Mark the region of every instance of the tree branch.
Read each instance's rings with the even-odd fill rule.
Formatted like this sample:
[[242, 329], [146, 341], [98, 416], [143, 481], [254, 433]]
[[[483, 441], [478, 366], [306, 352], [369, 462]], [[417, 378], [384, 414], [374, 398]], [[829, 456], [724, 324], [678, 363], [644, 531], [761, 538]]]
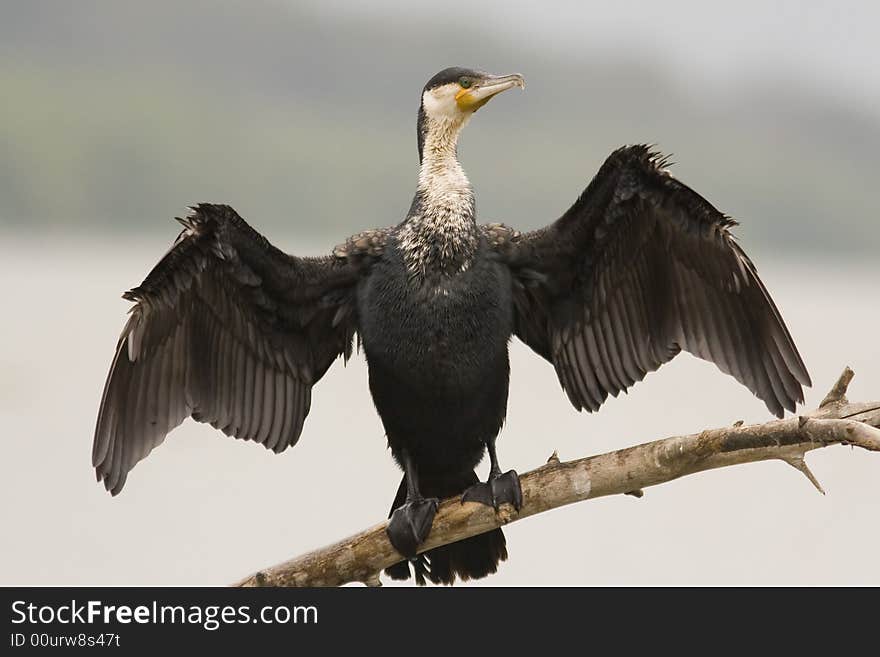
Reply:
[[[818, 408], [809, 414], [761, 424], [706, 430], [696, 434], [672, 437], [600, 455], [562, 463], [554, 453], [544, 466], [522, 475], [523, 505], [519, 513], [506, 504], [497, 512], [486, 506], [474, 503], [461, 504], [459, 497], [447, 499], [441, 503], [431, 531], [420, 552], [494, 529], [505, 524], [575, 502], [616, 494], [641, 495], [642, 489], [702, 471], [739, 464], [774, 459], [783, 460], [802, 472], [819, 491], [825, 493], [803, 459], [807, 451], [835, 444], [853, 445], [872, 451], [880, 451], [880, 402], [850, 403], [844, 396], [854, 373], [847, 367]], [[379, 573], [402, 559], [387, 539], [384, 522], [356, 535], [251, 575], [235, 586], [334, 586], [353, 581], [380, 586]]]

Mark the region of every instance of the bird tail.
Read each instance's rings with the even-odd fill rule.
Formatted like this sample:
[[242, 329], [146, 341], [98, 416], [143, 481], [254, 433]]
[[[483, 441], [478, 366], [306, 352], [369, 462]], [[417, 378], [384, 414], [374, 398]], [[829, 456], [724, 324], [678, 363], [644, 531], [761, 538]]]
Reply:
[[[500, 562], [507, 559], [506, 540], [500, 528], [424, 552], [409, 561], [402, 561], [386, 569], [386, 574], [394, 580], [408, 580], [411, 575], [410, 564], [418, 585], [425, 585], [426, 579], [435, 584], [453, 584], [456, 577], [464, 581], [482, 578], [496, 572]], [[422, 494], [426, 497], [436, 497], [440, 499], [463, 493], [465, 489], [479, 481], [474, 471], [450, 475], [432, 476], [420, 475], [419, 482]], [[404, 477], [399, 487], [391, 512], [404, 504], [406, 496], [406, 478]]]

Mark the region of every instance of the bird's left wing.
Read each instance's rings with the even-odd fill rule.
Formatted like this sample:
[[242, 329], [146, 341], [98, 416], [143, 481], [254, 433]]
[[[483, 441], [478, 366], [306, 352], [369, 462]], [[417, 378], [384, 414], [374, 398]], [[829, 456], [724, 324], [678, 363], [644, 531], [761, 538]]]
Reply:
[[121, 491], [129, 471], [187, 417], [206, 422], [230, 436], [256, 442], [278, 453], [297, 442], [311, 404], [311, 389], [340, 354], [348, 358], [357, 326], [353, 287], [372, 256], [381, 252], [383, 231], [372, 231], [355, 236], [327, 257], [310, 258], [290, 256], [273, 247], [228, 206], [203, 204], [193, 207], [179, 238], [141, 284], [123, 296], [135, 303], [116, 348], [98, 414], [92, 457], [97, 477], [113, 495]]
[[665, 171], [663, 160], [643, 145], [615, 150], [573, 206], [556, 223], [524, 235], [497, 224], [484, 228], [489, 244], [514, 273], [515, 334], [553, 365], [564, 389], [575, 408], [596, 411], [609, 395], [615, 395], [674, 357], [682, 349], [711, 362], [744, 384], [778, 416], [803, 400], [802, 385], [810, 385], [809, 375], [777, 308], [757, 274], [756, 269], [729, 231], [735, 222]]

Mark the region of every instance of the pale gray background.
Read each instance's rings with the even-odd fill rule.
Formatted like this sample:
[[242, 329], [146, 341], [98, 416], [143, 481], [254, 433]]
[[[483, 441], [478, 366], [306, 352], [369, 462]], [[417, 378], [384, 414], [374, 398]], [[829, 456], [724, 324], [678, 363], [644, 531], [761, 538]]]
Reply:
[[[0, 470], [1, 584], [219, 584], [374, 524], [384, 518], [399, 481], [369, 397], [363, 358], [334, 366], [317, 388], [301, 444], [279, 457], [189, 421], [134, 470], [122, 495], [112, 500], [95, 481], [89, 464], [91, 434], [106, 370], [128, 305], [118, 295], [141, 280], [177, 233], [169, 219], [191, 201], [230, 201], [281, 249], [318, 254], [355, 229], [397, 222], [408, 205], [415, 179], [415, 110], [423, 81], [443, 66], [461, 64], [526, 75], [528, 90], [498, 99], [474, 118], [460, 149], [484, 217], [530, 228], [552, 220], [574, 199], [611, 149], [625, 142], [650, 141], [675, 154], [676, 174], [744, 223], [738, 232], [786, 318], [815, 382], [806, 402], [814, 407], [846, 363], [856, 369], [851, 398], [880, 398], [880, 372], [875, 155], [880, 144], [880, 105], [875, 28], [880, 12], [874, 3], [703, 3], [691, 1], [527, 4], [451, 1], [421, 5], [269, 2], [57, 2], [0, 5], [0, 309], [0, 424], [4, 429]], [[644, 499], [610, 498], [554, 511], [506, 528], [511, 558], [487, 584], [879, 584], [876, 562], [880, 462], [873, 455], [837, 447], [807, 457], [829, 495], [821, 497], [798, 472], [783, 463], [765, 463], [706, 473], [647, 490]], [[549, 366], [514, 341], [510, 411], [499, 445], [502, 464], [524, 472], [544, 462], [555, 448], [564, 460], [707, 427], [768, 418], [761, 402], [710, 365], [684, 355], [593, 416], [572, 411]]]

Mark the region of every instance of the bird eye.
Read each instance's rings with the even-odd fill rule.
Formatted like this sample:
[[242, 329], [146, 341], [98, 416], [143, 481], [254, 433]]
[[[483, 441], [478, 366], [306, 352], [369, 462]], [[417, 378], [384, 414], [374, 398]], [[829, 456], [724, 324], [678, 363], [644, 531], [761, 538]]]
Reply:
[[459, 81], [459, 84], [462, 88], [467, 89], [471, 87], [472, 85], [472, 80], [466, 77], [462, 77]]

